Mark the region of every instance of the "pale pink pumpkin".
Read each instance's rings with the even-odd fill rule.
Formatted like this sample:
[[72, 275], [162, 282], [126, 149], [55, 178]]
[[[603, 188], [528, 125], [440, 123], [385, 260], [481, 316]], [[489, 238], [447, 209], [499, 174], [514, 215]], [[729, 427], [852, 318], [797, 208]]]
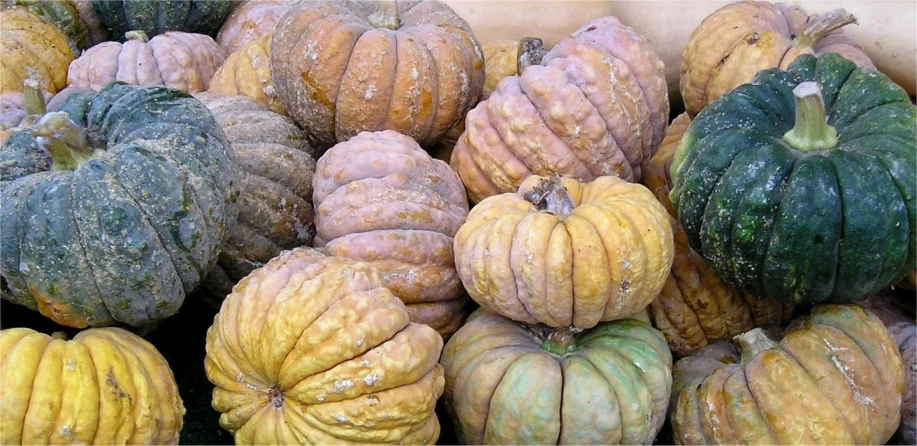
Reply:
[[296, 4], [299, 0], [248, 0], [237, 6], [228, 17], [220, 29], [215, 39], [218, 45], [229, 55], [243, 48], [254, 40], [273, 33], [275, 27], [280, 18]]

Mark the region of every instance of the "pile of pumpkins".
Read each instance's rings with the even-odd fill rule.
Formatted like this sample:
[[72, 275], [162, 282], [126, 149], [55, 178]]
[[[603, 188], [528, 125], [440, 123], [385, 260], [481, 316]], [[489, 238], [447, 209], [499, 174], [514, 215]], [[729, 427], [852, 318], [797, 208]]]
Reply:
[[[710, 12], [677, 47], [680, 65], [662, 59], [648, 38], [607, 11], [616, 4], [593, 5], [561, 36], [479, 40], [508, 17], [488, 17], [490, 31], [440, 1], [215, 1], [8, 0], [0, 13], [0, 238], [3, 298], [36, 310], [60, 325], [84, 329], [71, 340], [22, 328], [0, 330], [2, 443], [177, 444], [186, 411], [164, 357], [137, 333], [175, 314], [191, 291], [205, 290], [219, 309], [207, 334], [205, 367], [220, 425], [240, 444], [436, 443], [442, 429], [434, 409], [441, 398], [461, 444], [651, 444], [667, 422], [678, 444], [794, 443], [875, 444], [917, 441], [915, 299], [917, 260], [917, 109], [907, 91], [879, 70], [865, 49], [843, 29], [857, 19], [842, 9], [812, 16], [794, 4], [738, 1]], [[670, 122], [672, 69], [685, 112]]]

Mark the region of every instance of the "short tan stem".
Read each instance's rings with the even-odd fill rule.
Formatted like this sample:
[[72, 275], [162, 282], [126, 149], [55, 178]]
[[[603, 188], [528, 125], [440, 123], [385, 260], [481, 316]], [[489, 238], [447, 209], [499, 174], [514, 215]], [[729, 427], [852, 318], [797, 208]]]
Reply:
[[784, 138], [791, 146], [802, 151], [831, 149], [836, 146], [838, 141], [836, 129], [828, 124], [824, 102], [818, 83], [810, 81], [801, 83], [793, 90], [796, 108], [795, 126], [789, 131], [784, 134]]
[[44, 115], [46, 112], [46, 105], [40, 89], [40, 84], [37, 80], [30, 78], [25, 81], [23, 86], [24, 108], [27, 115]]
[[537, 209], [543, 211], [556, 215], [559, 219], [563, 220], [573, 212], [575, 206], [569, 194], [563, 185], [561, 178], [555, 175], [554, 177], [544, 179], [533, 189], [524, 194], [524, 199], [535, 205]]
[[64, 112], [53, 112], [45, 114], [30, 130], [31, 134], [36, 140], [39, 145], [48, 151], [52, 159], [52, 165], [51, 170], [55, 171], [66, 170], [74, 170], [81, 164], [97, 157], [102, 152], [92, 147], [85, 131], [69, 119], [69, 115]]
[[64, 340], [64, 341], [68, 340], [68, 337], [65, 332], [59, 331], [57, 332], [52, 333], [51, 337], [54, 339]]
[[549, 334], [546, 340], [542, 343], [541, 348], [543, 350], [556, 355], [562, 355], [573, 352], [576, 348], [575, 335], [578, 332], [572, 327], [562, 327], [555, 330]]
[[829, 33], [846, 25], [858, 22], [855, 17], [844, 9], [838, 9], [827, 13], [816, 16], [810, 20], [806, 26], [795, 40], [795, 44], [810, 47], [816, 44]]
[[754, 329], [734, 337], [733, 342], [738, 348], [741, 355], [741, 365], [746, 365], [759, 354], [765, 351], [779, 347], [779, 344], [770, 339], [761, 328], [754, 328]]
[[398, 13], [398, 7], [397, 0], [377, 0], [376, 5], [376, 11], [367, 18], [368, 22], [373, 26], [377, 28], [385, 28], [393, 30], [397, 30], [401, 27], [402, 23]]
[[125, 38], [128, 40], [135, 40], [140, 42], [145, 43], [149, 42], [149, 38], [145, 31], [141, 30], [132, 30], [134, 31], [129, 31], [125, 33]]
[[530, 37], [526, 37], [520, 40], [517, 52], [517, 73], [520, 74], [529, 66], [536, 65], [540, 65], [547, 51], [542, 40], [538, 38]]

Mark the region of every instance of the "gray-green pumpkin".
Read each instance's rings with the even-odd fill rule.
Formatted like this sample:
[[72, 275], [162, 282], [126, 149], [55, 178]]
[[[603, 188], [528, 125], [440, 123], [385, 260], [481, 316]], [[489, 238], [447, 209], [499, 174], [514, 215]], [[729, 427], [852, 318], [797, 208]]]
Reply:
[[0, 267], [3, 298], [33, 308], [60, 324], [75, 327], [121, 324], [143, 326], [175, 314], [187, 294], [197, 287], [215, 262], [237, 214], [238, 167], [224, 133], [205, 106], [185, 93], [163, 87], [137, 87], [115, 82], [97, 93], [76, 93], [56, 112], [48, 113], [31, 128], [14, 133], [0, 148]]
[[227, 0], [91, 0], [94, 11], [104, 24], [112, 30], [116, 39], [121, 40], [128, 31], [142, 30], [150, 37], [169, 31], [180, 31], [215, 36], [233, 7], [232, 2]]

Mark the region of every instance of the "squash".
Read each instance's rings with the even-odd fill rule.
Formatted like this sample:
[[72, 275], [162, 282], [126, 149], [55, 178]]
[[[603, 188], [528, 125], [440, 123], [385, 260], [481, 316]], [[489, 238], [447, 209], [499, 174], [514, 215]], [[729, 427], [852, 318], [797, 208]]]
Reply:
[[257, 268], [261, 267], [284, 250], [310, 245], [314, 234], [312, 196], [312, 176], [315, 169], [314, 150], [307, 142], [303, 131], [288, 118], [272, 112], [256, 102], [244, 96], [228, 96], [207, 92], [194, 96], [208, 107], [226, 135], [241, 169], [239, 181], [239, 215], [221, 252], [217, 264], [209, 273], [205, 283], [210, 292], [222, 298], [229, 294], [233, 285]]
[[610, 16], [586, 24], [572, 35], [559, 43], [544, 56], [542, 64], [529, 66], [519, 75], [503, 79], [491, 96], [468, 113], [465, 133], [460, 137], [452, 154], [450, 164], [460, 175], [473, 202], [478, 202], [488, 196], [515, 191], [527, 176], [560, 174], [588, 182], [600, 176], [614, 175], [630, 181], [640, 180], [642, 164], [654, 154], [665, 135], [669, 110], [662, 64], [645, 38]]
[[852, 39], [842, 33], [841, 27], [857, 20], [843, 8], [817, 16], [810, 16], [798, 5], [745, 0], [725, 6], [706, 17], [694, 31], [684, 50], [680, 73], [680, 90], [687, 112], [693, 116], [720, 96], [740, 85], [750, 82], [757, 72], [770, 68], [786, 69], [800, 54], [813, 54], [838, 53], [864, 67], [876, 68], [865, 51]]
[[350, 1], [346, 2], [302, 1], [278, 22], [271, 44], [271, 69], [277, 94], [291, 116], [314, 138], [320, 149], [345, 141], [363, 131], [395, 130], [417, 141], [424, 147], [430, 147], [455, 125], [478, 100], [483, 85], [484, 73], [481, 49], [466, 22], [443, 3], [434, 0], [412, 1], [383, 0], [379, 2]]
[[738, 349], [727, 343], [714, 344], [700, 350], [696, 355], [678, 360], [673, 369], [673, 387], [670, 414], [676, 444], [884, 444], [898, 428], [904, 384], [904, 367], [896, 345], [880, 320], [858, 305], [819, 304], [777, 344], [758, 327], [737, 337], [733, 340]]
[[411, 322], [403, 303], [384, 286], [381, 274], [369, 264], [338, 257], [322, 257], [306, 247], [285, 252], [242, 280], [228, 297], [207, 332], [205, 367], [207, 377], [215, 386], [211, 406], [220, 413], [220, 425], [234, 435], [236, 444], [352, 444], [356, 443], [435, 444], [441, 428], [433, 409], [444, 388], [443, 368], [438, 363], [444, 342], [432, 328]]
[[857, 301], [861, 305], [876, 315], [884, 324], [897, 345], [903, 361], [904, 370], [905, 390], [901, 408], [901, 421], [895, 437], [899, 444], [917, 444], [917, 330], [913, 305], [905, 305], [903, 301], [889, 292], [883, 292]]
[[466, 313], [463, 309], [468, 301], [455, 268], [453, 249], [453, 238], [468, 214], [468, 202], [458, 176], [442, 161], [433, 159], [411, 138], [391, 130], [377, 132], [364, 132], [331, 148], [318, 160], [313, 181], [316, 234], [313, 245], [324, 249], [327, 254], [369, 262], [381, 271], [385, 285], [406, 304], [412, 321], [429, 325], [447, 337], [460, 326]]
[[229, 143], [205, 105], [179, 91], [160, 87], [139, 88], [115, 82], [96, 94], [72, 95], [59, 112], [47, 113], [33, 128], [15, 133], [0, 148], [0, 272], [3, 298], [32, 308], [61, 325], [81, 328], [119, 323], [142, 327], [175, 314], [187, 294], [197, 287], [214, 263], [236, 217], [239, 175]]
[[69, 46], [67, 35], [56, 26], [46, 21], [39, 16], [22, 7], [15, 7], [0, 11], [0, 52], [3, 56], [3, 63], [0, 67], [0, 94], [7, 91], [21, 91], [23, 84], [27, 79], [34, 78], [40, 83], [41, 89], [53, 94], [66, 87], [67, 68], [75, 56]]
[[273, 35], [274, 29], [279, 19], [295, 5], [299, 0], [248, 0], [233, 9], [222, 25], [215, 39], [225, 53], [230, 55], [267, 35]]
[[104, 25], [111, 29], [116, 39], [123, 40], [129, 31], [142, 31], [151, 38], [168, 31], [177, 31], [214, 36], [232, 9], [230, 0], [196, 0], [174, 1], [124, 0], [91, 0], [93, 8]]
[[0, 329], [0, 353], [4, 366], [0, 372], [0, 394], [3, 400], [0, 416], [3, 420], [0, 444], [177, 444], [186, 411], [170, 366], [154, 346], [135, 334], [120, 328], [98, 328], [82, 331], [69, 341], [62, 332], [49, 336], [27, 328]]
[[127, 33], [126, 43], [106, 42], [95, 46], [85, 52], [70, 65], [67, 76], [67, 84], [97, 91], [109, 84], [116, 81], [142, 86], [161, 85], [191, 94], [207, 90], [211, 79], [226, 57], [224, 52], [209, 36], [182, 32], [168, 32], [149, 39], [143, 31], [132, 31]]
[[787, 323], [792, 314], [792, 307], [772, 299], [759, 299], [739, 289], [725, 284], [699, 254], [690, 248], [684, 229], [675, 219], [676, 214], [668, 195], [670, 191], [669, 166], [685, 131], [690, 123], [690, 116], [683, 112], [669, 125], [667, 134], [659, 149], [648, 164], [641, 182], [651, 191], [672, 217], [674, 236], [674, 263], [661, 292], [649, 306], [650, 314], [654, 327], [662, 331], [675, 357], [683, 357], [708, 344], [729, 339], [755, 327], [768, 327]]
[[861, 67], [837, 54], [802, 55], [785, 71], [773, 69], [760, 72], [753, 83], [740, 86], [703, 110], [687, 130], [671, 167], [672, 185], [671, 198], [692, 247], [704, 257], [723, 280], [758, 297], [772, 297], [791, 304], [837, 301], [850, 301], [896, 283], [917, 265], [917, 111], [905, 92], [876, 70]]
[[275, 113], [286, 115], [286, 110], [277, 96], [277, 92], [273, 84], [270, 66], [270, 44], [272, 35], [268, 34], [253, 41], [241, 49], [229, 55], [210, 80], [208, 91], [231, 96], [236, 95], [246, 96], [266, 106]]
[[542, 323], [552, 327], [574, 326], [581, 329], [591, 328], [600, 322], [624, 318], [646, 308], [662, 289], [673, 261], [673, 237], [671, 224], [664, 208], [644, 186], [627, 182], [615, 177], [601, 177], [587, 184], [568, 178], [559, 179], [531, 176], [522, 185], [517, 194], [503, 194], [487, 198], [472, 208], [465, 223], [456, 233], [454, 247], [456, 269], [468, 294], [485, 309], [516, 321], [532, 324]]
[[57, 111], [72, 94], [79, 93], [91, 93], [91, 90], [74, 87], [68, 87], [53, 95], [46, 92], [39, 92], [39, 83], [33, 79], [25, 82], [22, 92], [16, 91], [8, 91], [0, 94], [0, 145], [8, 139], [14, 132], [34, 125], [47, 112]]
[[0, 0], [0, 7], [5, 8], [20, 6], [25, 8], [58, 27], [68, 38], [69, 45], [74, 55], [78, 55], [83, 50], [90, 46], [88, 29], [82, 20], [76, 3], [72, 0]]
[[556, 330], [540, 325], [524, 325], [478, 308], [446, 345], [441, 362], [445, 370], [446, 385], [444, 396], [447, 412], [454, 420], [458, 442], [464, 444], [651, 444], [664, 423], [672, 382], [671, 373], [672, 357], [662, 335], [645, 321], [626, 319], [600, 324], [584, 331], [561, 328]]

